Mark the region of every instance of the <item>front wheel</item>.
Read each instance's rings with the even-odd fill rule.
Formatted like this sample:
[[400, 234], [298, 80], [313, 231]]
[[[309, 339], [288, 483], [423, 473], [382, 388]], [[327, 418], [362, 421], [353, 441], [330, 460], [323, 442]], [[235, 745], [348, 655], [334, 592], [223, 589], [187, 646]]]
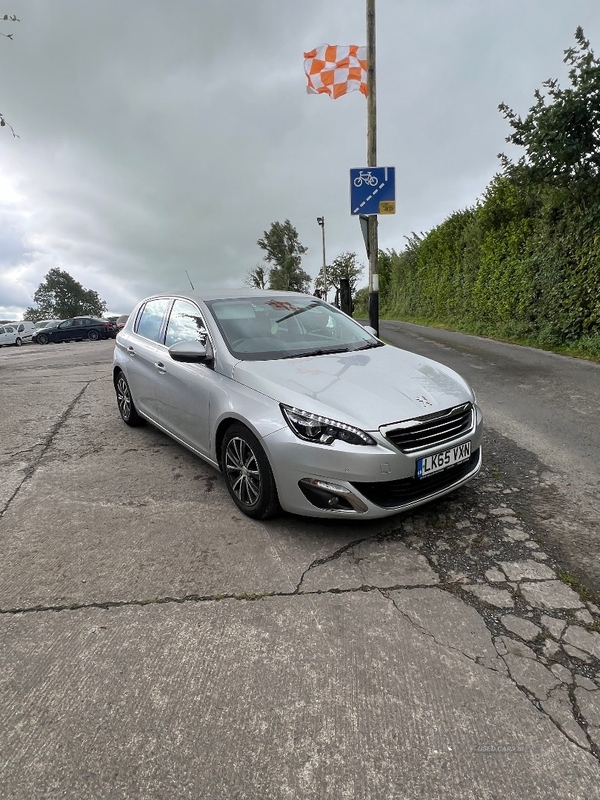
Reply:
[[17, 347], [21, 347], [22, 343], [22, 342], [21, 338], [17, 337], [17, 338], [15, 341], [15, 346]]
[[227, 431], [224, 437], [221, 450], [221, 467], [229, 493], [237, 506], [244, 514], [255, 519], [265, 519], [275, 516], [280, 509], [274, 477], [265, 452], [254, 434], [242, 425], [234, 424]]
[[99, 332], [93, 329], [89, 331], [88, 336], [89, 340], [93, 341], [97, 341], [100, 337]]
[[120, 372], [115, 380], [115, 388], [118, 407], [121, 417], [126, 424], [132, 427], [137, 427], [142, 425], [146, 422], [138, 413], [135, 407], [127, 380], [122, 372]]
[[37, 335], [37, 342], [42, 345], [48, 344], [49, 340], [49, 336], [47, 334], [41, 333]]

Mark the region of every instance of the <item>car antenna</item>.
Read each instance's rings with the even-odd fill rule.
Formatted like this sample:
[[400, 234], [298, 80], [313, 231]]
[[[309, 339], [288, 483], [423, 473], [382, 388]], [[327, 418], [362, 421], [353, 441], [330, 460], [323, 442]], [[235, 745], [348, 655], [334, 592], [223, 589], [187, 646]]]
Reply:
[[187, 276], [190, 283], [190, 285], [193, 291], [195, 291], [195, 289], [192, 282], [188, 272], [189, 271], [185, 270]]

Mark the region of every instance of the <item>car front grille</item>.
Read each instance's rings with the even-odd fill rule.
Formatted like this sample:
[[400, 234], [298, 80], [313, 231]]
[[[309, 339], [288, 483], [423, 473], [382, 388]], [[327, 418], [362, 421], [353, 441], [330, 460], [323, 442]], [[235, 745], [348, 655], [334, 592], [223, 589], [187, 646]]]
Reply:
[[466, 403], [448, 410], [393, 424], [382, 429], [383, 433], [387, 439], [403, 452], [410, 453], [451, 442], [474, 429], [475, 417], [473, 403]]
[[471, 455], [469, 460], [442, 471], [421, 479], [413, 478], [379, 482], [355, 482], [351, 485], [373, 504], [385, 508], [396, 508], [424, 499], [446, 489], [467, 476], [476, 469], [480, 459], [480, 449], [476, 449]]

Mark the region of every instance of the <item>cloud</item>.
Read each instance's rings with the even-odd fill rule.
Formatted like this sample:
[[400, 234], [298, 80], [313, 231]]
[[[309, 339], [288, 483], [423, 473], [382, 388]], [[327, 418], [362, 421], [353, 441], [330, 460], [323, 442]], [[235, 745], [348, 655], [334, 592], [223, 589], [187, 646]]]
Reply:
[[[365, 40], [365, 0], [255, 0], [180, 0], [172, 4], [150, 0], [105, 0], [101, 3], [82, 3], [78, 0], [31, 0], [21, 6], [14, 41], [0, 41], [1, 109], [20, 137], [16, 140], [3, 128], [0, 137], [0, 223], [0, 310], [11, 303], [26, 304], [50, 267], [64, 268], [86, 287], [97, 290], [113, 312], [126, 312], [146, 293], [186, 283], [186, 269], [197, 286], [242, 285], [246, 272], [262, 259], [256, 242], [273, 221], [290, 218], [308, 251], [303, 267], [316, 276], [321, 264], [321, 239], [316, 217], [325, 215], [329, 262], [340, 252], [355, 251], [366, 262], [359, 224], [349, 213], [349, 168], [365, 165], [366, 106], [358, 92], [335, 101], [305, 94], [302, 52], [324, 42], [362, 44]], [[596, 0], [506, 0], [501, 4], [467, 0], [408, 0], [402, 3], [380, 3], [377, 8], [378, 134], [379, 164], [396, 166], [397, 215], [380, 220], [380, 246], [400, 250], [411, 231], [427, 231], [454, 211], [474, 203], [498, 168], [497, 156], [509, 129], [496, 108], [502, 100], [523, 114], [532, 103], [534, 90], [548, 77], [565, 77], [562, 54], [580, 23], [593, 45], [600, 37]]]

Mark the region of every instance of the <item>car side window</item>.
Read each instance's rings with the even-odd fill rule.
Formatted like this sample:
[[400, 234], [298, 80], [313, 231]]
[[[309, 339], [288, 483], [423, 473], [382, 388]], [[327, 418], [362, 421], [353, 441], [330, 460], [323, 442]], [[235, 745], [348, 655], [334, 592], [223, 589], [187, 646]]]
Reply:
[[141, 312], [137, 320], [136, 333], [153, 341], [159, 342], [162, 326], [163, 317], [171, 301], [167, 298], [159, 298], [147, 302]]
[[203, 344], [206, 344], [207, 332], [204, 320], [198, 308], [191, 302], [184, 300], [175, 300], [169, 319], [166, 334], [165, 345], [169, 347], [179, 342], [186, 341], [197, 341]]
[[5, 331], [4, 327], [0, 327], [0, 334], [4, 334], [5, 332]]

